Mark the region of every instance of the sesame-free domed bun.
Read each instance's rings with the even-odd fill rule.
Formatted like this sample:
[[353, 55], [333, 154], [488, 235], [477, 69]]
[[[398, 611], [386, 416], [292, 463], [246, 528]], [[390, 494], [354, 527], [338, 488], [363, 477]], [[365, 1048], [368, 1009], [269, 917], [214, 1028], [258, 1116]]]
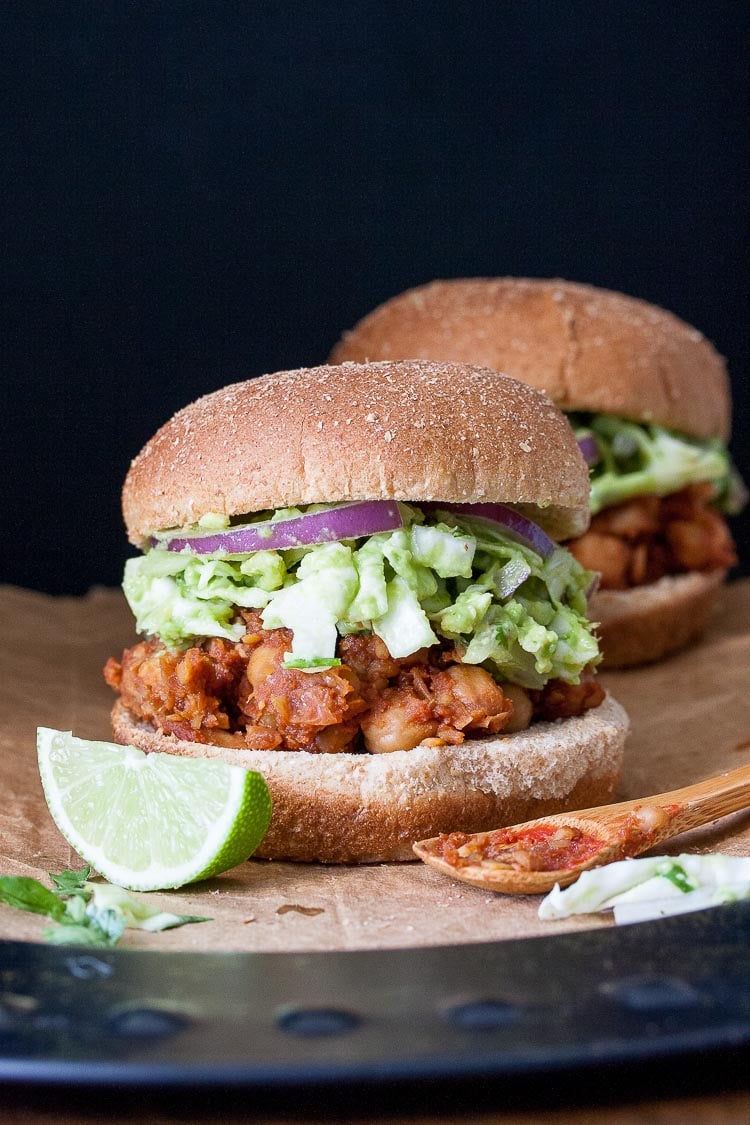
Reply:
[[562, 409], [613, 414], [643, 422], [653, 422], [698, 438], [728, 438], [730, 426], [730, 391], [725, 362], [700, 332], [664, 309], [623, 294], [561, 280], [478, 278], [435, 281], [392, 298], [362, 319], [334, 348], [330, 362], [412, 359], [428, 359], [479, 364], [503, 372], [548, 393]]
[[456, 363], [428, 362], [384, 362], [320, 367], [279, 372], [229, 386], [207, 395], [181, 410], [157, 432], [132, 462], [123, 490], [123, 511], [130, 541], [141, 547], [155, 530], [191, 525], [208, 512], [231, 516], [295, 505], [387, 498], [406, 501], [501, 502], [514, 505], [559, 539], [581, 534], [588, 525], [588, 471], [568, 422], [542, 393], [494, 371]]
[[219, 758], [263, 774], [274, 802], [270, 828], [255, 855], [266, 858], [348, 863], [415, 859], [410, 845], [415, 841], [455, 830], [483, 831], [563, 811], [590, 807], [610, 801], [620, 776], [629, 723], [623, 708], [608, 695], [599, 706], [573, 718], [535, 724], [523, 732], [467, 741], [457, 746], [419, 746], [411, 750], [383, 754], [323, 753], [234, 749], [180, 740], [137, 719], [118, 700], [111, 715], [116, 741], [151, 751], [194, 757]]

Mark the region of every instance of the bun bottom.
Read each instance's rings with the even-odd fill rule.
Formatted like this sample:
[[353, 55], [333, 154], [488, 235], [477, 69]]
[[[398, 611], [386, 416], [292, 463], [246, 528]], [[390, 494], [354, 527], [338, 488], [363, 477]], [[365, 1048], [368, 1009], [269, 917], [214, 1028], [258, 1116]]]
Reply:
[[316, 754], [288, 751], [237, 750], [179, 740], [139, 720], [118, 701], [112, 711], [115, 740], [151, 752], [164, 752], [193, 757], [219, 758], [260, 772], [266, 779], [273, 801], [272, 823], [256, 854], [260, 858], [337, 863], [356, 863], [413, 860], [412, 842], [444, 832], [487, 830], [557, 812], [594, 806], [610, 801], [620, 777], [624, 744], [630, 724], [624, 709], [609, 695], [602, 704], [578, 717], [538, 724], [518, 734], [468, 741], [458, 746], [424, 747], [384, 754]]
[[705, 573], [694, 572], [676, 576], [665, 576], [653, 584], [624, 591], [599, 591], [590, 599], [588, 613], [589, 619], [599, 622], [599, 634], [603, 656], [602, 667], [627, 667], [653, 662], [681, 649], [699, 638], [704, 631], [717, 600], [727, 572], [721, 569]]

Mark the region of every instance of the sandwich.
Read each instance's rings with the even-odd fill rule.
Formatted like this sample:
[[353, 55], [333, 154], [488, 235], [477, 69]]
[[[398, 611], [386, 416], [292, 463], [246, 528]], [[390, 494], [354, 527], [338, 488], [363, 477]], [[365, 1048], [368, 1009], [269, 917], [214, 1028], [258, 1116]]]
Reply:
[[438, 281], [406, 292], [380, 306], [345, 334], [332, 353], [331, 362], [420, 359], [475, 363], [506, 373], [545, 392], [567, 413], [591, 468], [591, 524], [587, 532], [566, 546], [585, 567], [600, 573], [599, 590], [590, 602], [590, 614], [599, 624], [605, 666], [629, 666], [656, 660], [696, 640], [703, 632], [729, 569], [738, 561], [725, 517], [740, 510], [747, 495], [726, 451], [730, 428], [730, 388], [724, 361], [701, 333], [665, 310], [621, 294], [563, 281], [502, 278]]
[[412, 859], [412, 842], [441, 832], [481, 830], [610, 799], [620, 774], [628, 717], [595, 679], [599, 647], [585, 612], [593, 576], [556, 540], [581, 534], [589, 522], [587, 466], [568, 422], [544, 395], [501, 374], [460, 364], [406, 362], [317, 367], [266, 375], [213, 392], [181, 410], [159, 430], [132, 462], [123, 488], [123, 513], [130, 541], [142, 552], [126, 562], [123, 589], [143, 638], [105, 666], [105, 678], [118, 695], [112, 714], [115, 739], [145, 750], [223, 759], [263, 773], [274, 801], [271, 826], [256, 855], [305, 861], [352, 862]]

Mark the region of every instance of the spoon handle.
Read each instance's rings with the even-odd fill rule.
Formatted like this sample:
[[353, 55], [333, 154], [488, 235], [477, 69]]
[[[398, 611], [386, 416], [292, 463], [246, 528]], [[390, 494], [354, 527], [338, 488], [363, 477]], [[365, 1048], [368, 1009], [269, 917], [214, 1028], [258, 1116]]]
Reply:
[[684, 832], [701, 826], [728, 814], [750, 807], [750, 764], [738, 769], [676, 790], [573, 814], [582, 823], [598, 824], [609, 834], [606, 863], [618, 858], [638, 854]]
[[738, 769], [669, 793], [660, 795], [655, 803], [661, 806], [672, 804], [681, 806], [680, 811], [676, 812], [672, 824], [675, 829], [679, 823], [679, 831], [699, 826], [712, 820], [745, 808], [750, 804], [750, 765], [746, 765]]

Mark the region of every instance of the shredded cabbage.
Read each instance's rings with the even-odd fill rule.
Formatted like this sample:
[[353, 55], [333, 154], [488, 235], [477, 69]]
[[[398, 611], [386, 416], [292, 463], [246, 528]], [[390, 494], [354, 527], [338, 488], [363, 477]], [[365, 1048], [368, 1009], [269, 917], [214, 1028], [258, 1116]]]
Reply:
[[566, 550], [558, 548], [546, 559], [507, 536], [501, 526], [445, 510], [426, 518], [419, 509], [402, 504], [406, 526], [360, 540], [324, 544], [287, 551], [262, 551], [247, 555], [193, 555], [189, 551], [169, 552], [160, 544], [126, 564], [123, 587], [140, 631], [158, 637], [169, 647], [182, 647], [197, 637], [216, 636], [238, 641], [245, 625], [234, 620], [237, 606], [259, 609], [265, 628], [288, 627], [294, 635], [289, 664], [314, 669], [332, 664], [339, 634], [371, 631], [382, 638], [393, 657], [401, 658], [445, 638], [461, 648], [465, 662], [485, 665], [494, 676], [536, 689], [553, 677], [577, 684], [584, 668], [599, 661], [598, 645], [586, 616], [586, 593], [593, 578]]
[[681, 435], [656, 425], [637, 423], [606, 414], [580, 415], [575, 413], [570, 418], [578, 438], [593, 435], [599, 447], [601, 459], [592, 467], [590, 503], [592, 514], [636, 496], [649, 494], [663, 496], [681, 489], [692, 483], [711, 482], [716, 486], [716, 504], [724, 513], [737, 514], [747, 500], [747, 493], [725, 447], [717, 440], [702, 441]]
[[750, 857], [735, 857], [718, 854], [706, 855], [683, 854], [675, 857], [661, 856], [625, 860], [584, 871], [572, 885], [563, 890], [557, 884], [539, 906], [539, 917], [544, 920], [562, 919], [574, 914], [585, 914], [613, 909], [616, 923], [628, 923], [701, 909], [750, 897]]

